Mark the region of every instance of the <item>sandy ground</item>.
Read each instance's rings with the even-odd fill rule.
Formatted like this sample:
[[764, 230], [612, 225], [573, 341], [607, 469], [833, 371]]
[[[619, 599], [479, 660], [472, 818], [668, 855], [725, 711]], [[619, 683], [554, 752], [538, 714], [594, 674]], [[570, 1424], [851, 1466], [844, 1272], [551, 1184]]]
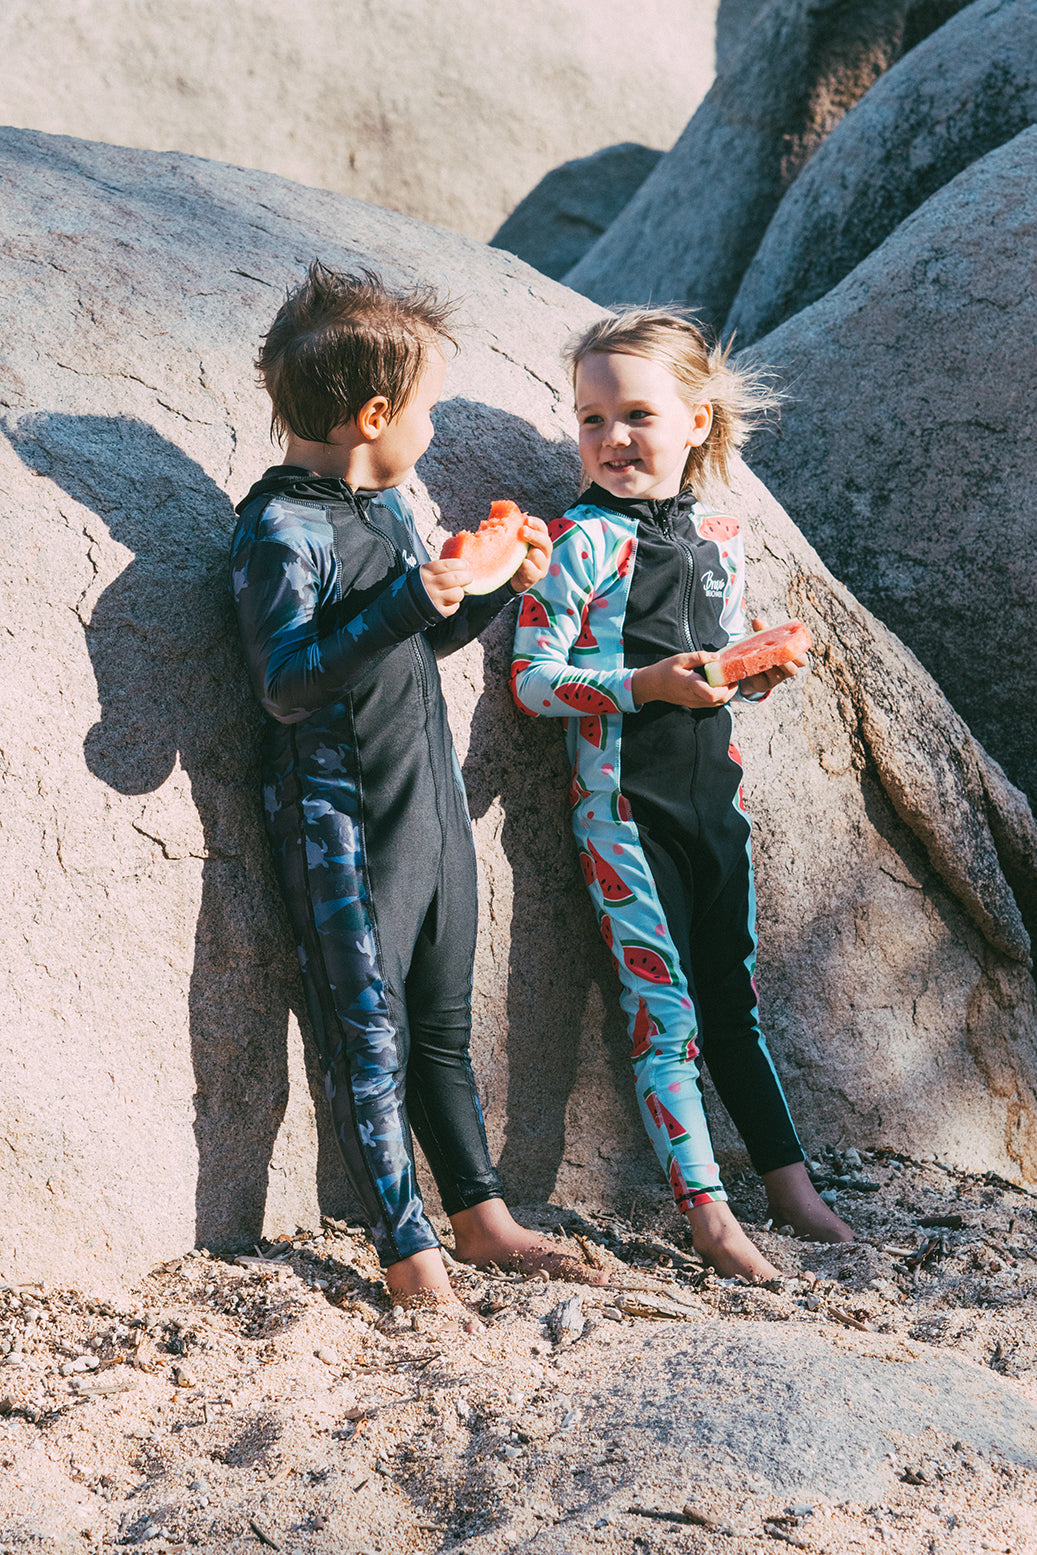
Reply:
[[0, 1286], [0, 1549], [62, 1552], [141, 1544], [157, 1551], [405, 1552], [535, 1550], [542, 1555], [580, 1555], [586, 1551], [682, 1552], [881, 1551], [918, 1555], [970, 1555], [979, 1550], [1037, 1553], [1037, 1473], [970, 1446], [967, 1430], [938, 1457], [898, 1462], [882, 1503], [726, 1491], [695, 1482], [693, 1468], [667, 1491], [589, 1401], [650, 1343], [679, 1345], [687, 1323], [786, 1324], [793, 1365], [797, 1325], [850, 1349], [943, 1347], [998, 1373], [1012, 1399], [1037, 1401], [1037, 1198], [997, 1180], [970, 1178], [928, 1162], [852, 1152], [818, 1159], [818, 1176], [860, 1235], [852, 1247], [824, 1248], [796, 1241], [766, 1224], [754, 1178], [729, 1178], [734, 1208], [788, 1278], [772, 1289], [719, 1280], [700, 1266], [663, 1189], [642, 1196], [626, 1217], [527, 1207], [526, 1222], [565, 1229], [582, 1256], [608, 1269], [610, 1286], [595, 1290], [456, 1267], [455, 1284], [486, 1326], [472, 1337], [442, 1314], [393, 1312], [363, 1231], [336, 1223], [239, 1257], [192, 1253], [155, 1271], [135, 1290], [101, 1296], [37, 1286]]

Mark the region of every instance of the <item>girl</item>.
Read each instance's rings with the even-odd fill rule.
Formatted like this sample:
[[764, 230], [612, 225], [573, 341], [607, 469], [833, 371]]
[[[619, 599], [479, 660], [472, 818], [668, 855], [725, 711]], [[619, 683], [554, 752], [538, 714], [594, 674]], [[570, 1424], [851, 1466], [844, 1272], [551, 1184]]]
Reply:
[[[727, 1205], [703, 1113], [698, 1059], [704, 1062], [762, 1177], [774, 1218], [813, 1240], [852, 1240], [852, 1232], [817, 1196], [760, 1028], [755, 987], [755, 904], [749, 847], [750, 825], [741, 803], [741, 770], [727, 705], [737, 688], [710, 688], [700, 668], [729, 642], [744, 635], [744, 554], [736, 520], [701, 504], [695, 492], [727, 476], [729, 461], [748, 433], [752, 413], [776, 402], [760, 375], [736, 371], [680, 310], [638, 309], [601, 319], [569, 347], [585, 487], [577, 505], [551, 527], [555, 550], [548, 575], [525, 595], [516, 633], [512, 686], [519, 708], [534, 716], [563, 716], [572, 767], [573, 826], [590, 895], [620, 976], [642, 1117], [700, 1254], [722, 1273], [768, 1280], [778, 1272], [745, 1236]], [[805, 663], [803, 658], [746, 681], [736, 691], [758, 701]]]

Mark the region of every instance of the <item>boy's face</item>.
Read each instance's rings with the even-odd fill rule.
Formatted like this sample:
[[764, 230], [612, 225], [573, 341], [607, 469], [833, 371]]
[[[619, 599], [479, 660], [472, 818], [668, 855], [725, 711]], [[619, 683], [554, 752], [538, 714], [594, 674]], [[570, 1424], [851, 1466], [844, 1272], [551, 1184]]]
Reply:
[[431, 412], [438, 400], [444, 383], [446, 362], [441, 352], [433, 348], [429, 361], [409, 401], [384, 427], [374, 442], [369, 445], [369, 454], [378, 489], [386, 489], [400, 484], [409, 476], [418, 460], [428, 447], [434, 434]]

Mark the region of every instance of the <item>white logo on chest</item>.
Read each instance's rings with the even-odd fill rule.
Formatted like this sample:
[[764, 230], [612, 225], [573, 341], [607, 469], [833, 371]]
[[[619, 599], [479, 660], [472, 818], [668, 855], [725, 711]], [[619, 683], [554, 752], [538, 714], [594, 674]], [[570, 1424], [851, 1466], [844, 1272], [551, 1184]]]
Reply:
[[723, 595], [725, 586], [725, 578], [717, 575], [714, 571], [710, 570], [704, 573], [701, 580], [703, 589], [708, 598], [718, 598]]

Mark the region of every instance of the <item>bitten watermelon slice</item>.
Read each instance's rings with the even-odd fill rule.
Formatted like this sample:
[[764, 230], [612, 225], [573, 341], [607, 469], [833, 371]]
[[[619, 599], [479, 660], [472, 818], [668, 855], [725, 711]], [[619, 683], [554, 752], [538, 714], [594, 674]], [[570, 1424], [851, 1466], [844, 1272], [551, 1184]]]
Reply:
[[703, 665], [703, 672], [709, 684], [714, 687], [727, 686], [785, 663], [808, 652], [813, 645], [808, 630], [802, 622], [794, 619], [783, 624], [754, 634], [723, 649], [716, 658]]
[[475, 531], [463, 531], [448, 538], [439, 554], [441, 559], [460, 560], [472, 570], [472, 582], [464, 589], [468, 595], [488, 595], [509, 581], [527, 556], [529, 546], [518, 537], [527, 515], [511, 500], [492, 502], [489, 515]]

